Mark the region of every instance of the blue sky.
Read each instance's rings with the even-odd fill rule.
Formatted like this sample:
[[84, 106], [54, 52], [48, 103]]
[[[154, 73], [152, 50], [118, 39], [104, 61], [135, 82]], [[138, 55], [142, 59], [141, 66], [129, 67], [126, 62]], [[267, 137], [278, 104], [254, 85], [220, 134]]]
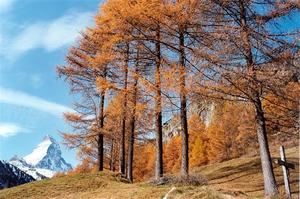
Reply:
[[[68, 85], [62, 80], [58, 79], [55, 69], [57, 65], [64, 64], [64, 58], [68, 48], [75, 42], [80, 30], [93, 25], [93, 16], [98, 10], [100, 0], [0, 0], [0, 159], [9, 159], [14, 155], [23, 156], [31, 152], [47, 133], [62, 142], [57, 130], [67, 131], [68, 127], [64, 122], [62, 116], [62, 112], [70, 109], [72, 105], [72, 96], [69, 95]], [[62, 147], [64, 156], [69, 163], [76, 164], [76, 158], [75, 151], [71, 151]]]

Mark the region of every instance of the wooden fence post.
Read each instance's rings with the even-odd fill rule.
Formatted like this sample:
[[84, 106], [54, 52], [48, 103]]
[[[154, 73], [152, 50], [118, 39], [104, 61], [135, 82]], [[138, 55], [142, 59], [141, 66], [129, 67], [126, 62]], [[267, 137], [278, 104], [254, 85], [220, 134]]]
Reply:
[[[282, 163], [282, 167], [283, 173], [284, 181], [286, 196], [287, 199], [291, 199], [291, 194], [289, 180], [289, 171], [287, 165], [283, 164]], [[286, 163], [285, 151], [283, 146], [280, 146], [280, 158], [282, 162]]]

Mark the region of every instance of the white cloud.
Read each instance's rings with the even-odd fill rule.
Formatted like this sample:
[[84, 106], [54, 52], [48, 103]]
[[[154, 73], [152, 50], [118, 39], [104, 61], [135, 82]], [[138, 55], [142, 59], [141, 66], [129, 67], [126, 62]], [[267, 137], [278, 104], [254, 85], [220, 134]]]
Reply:
[[19, 133], [23, 133], [28, 132], [28, 130], [23, 128], [16, 124], [12, 123], [0, 123], [0, 137], [8, 137], [13, 136]]
[[80, 30], [81, 30], [89, 25], [93, 21], [92, 14], [87, 12], [88, 13], [83, 13], [79, 14], [71, 15], [64, 16], [50, 23], [47, 29], [47, 31], [46, 35], [43, 39], [43, 45], [47, 50], [51, 51], [64, 46], [73, 42], [74, 42], [79, 35]]
[[39, 48], [42, 48], [48, 51], [53, 51], [60, 48], [70, 44], [74, 42], [79, 35], [80, 31], [93, 23], [92, 12], [83, 12], [81, 13], [72, 13], [50, 21], [36, 22], [28, 25], [21, 29], [20, 33], [14, 37], [9, 39], [9, 44], [6, 44], [7, 48], [3, 53], [7, 58], [12, 59], [27, 52], [27, 51]]
[[34, 24], [33, 24], [24, 29], [20, 34], [13, 39], [13, 42], [10, 50], [15, 52], [10, 52], [13, 53], [21, 53], [32, 49], [37, 47], [42, 44], [42, 41], [41, 40], [44, 35], [45, 31], [46, 30], [42, 29], [43, 25], [38, 23]]
[[10, 9], [13, 4], [16, 0], [0, 0], [0, 13], [2, 13]]
[[63, 112], [72, 112], [72, 109], [69, 108], [63, 105], [48, 101], [38, 97], [30, 95], [26, 93], [19, 91], [4, 88], [0, 87], [0, 102], [15, 105], [32, 108], [41, 111], [49, 113], [56, 116], [61, 117]]

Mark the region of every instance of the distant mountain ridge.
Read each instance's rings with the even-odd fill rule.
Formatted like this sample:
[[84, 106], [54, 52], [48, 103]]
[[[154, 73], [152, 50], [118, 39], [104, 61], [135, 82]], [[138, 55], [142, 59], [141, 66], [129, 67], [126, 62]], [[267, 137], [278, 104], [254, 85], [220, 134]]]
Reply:
[[34, 181], [35, 179], [30, 175], [23, 171], [17, 167], [5, 161], [1, 161], [0, 159], [0, 189], [7, 188], [8, 188], [19, 185]]
[[62, 156], [62, 153], [58, 142], [51, 136], [48, 135], [44, 137], [42, 142], [38, 144], [38, 145], [31, 153], [27, 155], [23, 158], [16, 156], [10, 159], [9, 163], [17, 167], [21, 170], [32, 176], [34, 179], [39, 180], [52, 177], [56, 172], [65, 172], [71, 170], [72, 168], [71, 164], [67, 163]]
[[53, 176], [55, 172], [45, 169], [36, 168], [32, 165], [28, 164], [23, 158], [16, 156], [15, 156], [9, 160], [9, 163], [15, 166], [21, 170], [34, 178], [35, 180], [39, 180], [49, 178]]

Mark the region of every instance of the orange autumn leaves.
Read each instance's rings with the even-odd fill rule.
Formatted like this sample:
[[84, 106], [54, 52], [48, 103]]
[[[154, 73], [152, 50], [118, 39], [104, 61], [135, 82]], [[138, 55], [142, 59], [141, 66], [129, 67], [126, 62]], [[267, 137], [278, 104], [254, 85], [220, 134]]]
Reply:
[[[66, 120], [72, 125], [74, 137], [63, 134], [71, 147], [78, 147], [81, 160], [96, 163], [97, 140], [94, 133], [103, 133], [105, 141], [105, 167], [109, 168], [114, 163], [113, 168], [126, 164], [119, 155], [128, 157], [128, 146], [134, 142], [134, 174], [139, 181], [153, 176], [156, 158], [154, 154], [159, 145], [153, 142], [154, 136], [158, 122], [160, 112], [165, 120], [181, 116], [181, 128], [183, 140], [179, 135], [163, 145], [164, 172], [178, 172], [181, 166], [179, 162], [186, 162], [184, 170], [188, 173], [188, 156], [191, 168], [212, 162], [225, 160], [245, 154], [257, 144], [255, 133], [257, 125], [263, 124], [266, 115], [269, 135], [279, 131], [293, 131], [296, 123], [295, 116], [297, 107], [292, 98], [298, 98], [296, 86], [290, 86], [278, 80], [290, 76], [283, 73], [283, 68], [278, 71], [279, 60], [254, 57], [249, 57], [251, 50], [243, 41], [245, 31], [257, 36], [256, 29], [240, 27], [238, 20], [241, 13], [246, 14], [245, 19], [252, 20], [248, 12], [238, 12], [244, 5], [243, 1], [230, 2], [202, 1], [135, 1], [109, 0], [101, 6], [101, 10], [95, 17], [95, 27], [89, 28], [82, 34], [82, 38], [69, 52], [67, 58], [68, 66], [59, 68], [59, 73], [66, 77], [73, 93], [82, 95], [83, 100], [76, 103], [77, 115], [66, 115]], [[198, 95], [214, 102], [215, 109], [209, 126], [198, 114], [188, 115], [188, 125], [186, 125], [187, 118], [184, 112], [191, 102], [193, 97]], [[265, 52], [264, 42], [273, 40], [272, 36], [267, 34], [265, 38], [253, 37], [248, 41], [261, 47], [259, 55]], [[257, 116], [261, 116], [262, 122], [255, 124], [254, 107], [262, 111], [256, 111]], [[99, 95], [105, 96], [105, 106], [99, 108]], [[284, 53], [279, 57], [285, 60], [292, 56]], [[276, 49], [270, 49], [265, 56], [276, 53]], [[250, 10], [255, 1], [245, 5]], [[232, 16], [228, 16], [227, 9], [232, 9]], [[254, 67], [257, 71], [255, 77], [251, 71]], [[83, 162], [82, 167], [92, 166]], [[134, 135], [134, 139], [128, 139], [130, 134]], [[156, 104], [160, 104], [163, 109], [157, 108]], [[263, 59], [265, 63], [255, 62]], [[160, 67], [159, 76], [156, 69]], [[248, 23], [255, 24], [255, 20]], [[132, 125], [130, 118], [134, 120]], [[126, 154], [120, 153], [126, 150]], [[291, 69], [286, 65], [287, 70]], [[286, 86], [286, 90], [281, 89]]]

